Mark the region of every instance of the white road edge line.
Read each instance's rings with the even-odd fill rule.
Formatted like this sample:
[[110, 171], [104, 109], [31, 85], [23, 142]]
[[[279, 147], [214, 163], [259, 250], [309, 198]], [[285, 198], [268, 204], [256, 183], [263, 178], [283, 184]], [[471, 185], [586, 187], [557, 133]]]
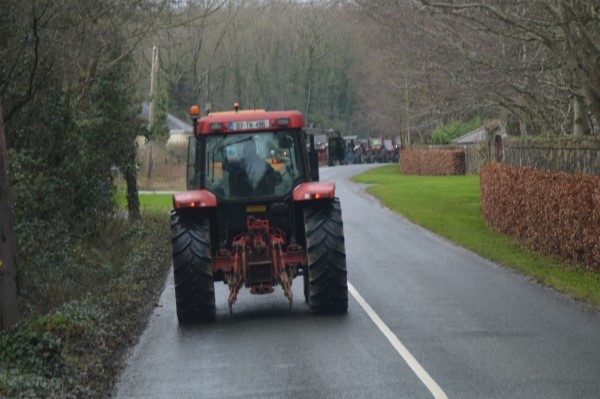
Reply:
[[437, 399], [447, 399], [447, 396], [444, 392], [402, 343], [358, 292], [350, 282], [348, 282], [348, 288], [350, 293], [359, 304], [404, 360], [417, 376], [433, 395]]

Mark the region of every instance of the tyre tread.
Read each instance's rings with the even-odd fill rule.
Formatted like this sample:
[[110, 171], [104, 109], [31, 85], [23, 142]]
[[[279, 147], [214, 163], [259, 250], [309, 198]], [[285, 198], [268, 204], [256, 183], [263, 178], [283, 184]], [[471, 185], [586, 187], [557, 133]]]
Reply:
[[308, 278], [304, 281], [309, 285], [305, 291], [308, 304], [312, 311], [319, 313], [346, 313], [348, 305], [348, 293], [346, 260], [342, 216], [339, 200], [330, 201], [305, 208], [304, 215], [306, 242], [308, 257]]
[[197, 215], [183, 215], [174, 210], [171, 214], [171, 222], [174, 276], [177, 313], [178, 321], [182, 324], [214, 320], [216, 312], [215, 303], [214, 285], [211, 262], [209, 221], [205, 216]]

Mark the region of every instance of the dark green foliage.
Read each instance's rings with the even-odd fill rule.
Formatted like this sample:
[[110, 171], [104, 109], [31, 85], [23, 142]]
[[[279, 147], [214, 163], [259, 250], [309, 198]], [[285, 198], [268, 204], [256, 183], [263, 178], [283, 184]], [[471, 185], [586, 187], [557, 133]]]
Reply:
[[[78, 109], [78, 100], [57, 87], [49, 87], [38, 95], [38, 100], [28, 104], [18, 118], [7, 125], [11, 180], [13, 185], [16, 224], [25, 223], [34, 219], [62, 221], [70, 227], [79, 226], [81, 220], [86, 220], [86, 229], [93, 229], [101, 216], [114, 209], [112, 195], [114, 191], [113, 179], [116, 169], [135, 168], [135, 138], [139, 130], [136, 121], [138, 109], [127, 79], [131, 69], [128, 62], [124, 62], [96, 81], [91, 90], [91, 105], [85, 109]], [[42, 112], [35, 111], [43, 104]]]
[[169, 128], [167, 123], [167, 119], [169, 100], [168, 92], [163, 81], [162, 75], [159, 71], [157, 78], [156, 87], [156, 93], [154, 97], [154, 103], [155, 120], [148, 138], [152, 140], [156, 140], [164, 142], [169, 138]]
[[[144, 325], [146, 315], [162, 285], [166, 271], [170, 265], [170, 248], [168, 238], [169, 230], [168, 217], [162, 214], [144, 216], [143, 221], [134, 223], [120, 218], [105, 221], [102, 243], [94, 248], [80, 246], [72, 251], [78, 257], [69, 264], [59, 264], [52, 268], [52, 273], [42, 274], [43, 267], [51, 266], [52, 260], [46, 258], [35, 273], [23, 276], [23, 285], [39, 287], [46, 299], [56, 305], [52, 310], [42, 315], [28, 317], [13, 330], [0, 334], [0, 397], [23, 398], [57, 397], [74, 398], [105, 398], [118, 368], [119, 355], [130, 342], [131, 337]], [[61, 278], [72, 299], [60, 301], [66, 297], [57, 280]], [[56, 273], [58, 278], [44, 281]]]
[[17, 225], [34, 219], [68, 221], [72, 223], [82, 217], [93, 223], [100, 213], [111, 209], [110, 184], [110, 166], [104, 164], [101, 153], [95, 145], [94, 124], [86, 120], [76, 120], [74, 110], [65, 94], [53, 87], [43, 94], [47, 109], [22, 129], [14, 129], [9, 124], [10, 172], [13, 185], [13, 195], [15, 206], [15, 220]]
[[135, 171], [135, 138], [139, 131], [137, 120], [139, 104], [133, 96], [128, 77], [132, 74], [130, 62], [124, 61], [96, 80], [90, 92], [89, 106], [81, 107], [79, 99], [59, 88], [51, 86], [39, 92], [35, 101], [29, 102], [7, 125], [10, 171], [13, 193], [15, 230], [18, 244], [19, 274], [22, 302], [26, 314], [46, 312], [75, 297], [78, 285], [77, 270], [79, 254], [91, 249], [89, 240], [98, 240], [107, 217], [115, 210], [113, 181], [116, 171]]
[[16, 329], [0, 336], [0, 397], [105, 397], [117, 352], [122, 350], [139, 324], [136, 318], [163, 279], [163, 269], [169, 265], [168, 239], [164, 241], [167, 251], [162, 251], [160, 238], [169, 236], [165, 218], [161, 219], [166, 230], [157, 232], [153, 226], [125, 219], [113, 200], [115, 174], [120, 171], [126, 176], [131, 205], [137, 202], [135, 138], [141, 130], [138, 120], [140, 99], [136, 97], [136, 81], [128, 39], [131, 31], [121, 28], [140, 7], [106, 2], [61, 2], [24, 0], [20, 2], [3, 2], [0, 8], [0, 85], [9, 156], [9, 176], [11, 180], [22, 322]]
[[467, 122], [453, 121], [446, 124], [439, 126], [433, 131], [431, 139], [431, 144], [450, 144], [455, 139], [478, 128], [482, 125], [482, 121], [480, 117], [476, 117]]

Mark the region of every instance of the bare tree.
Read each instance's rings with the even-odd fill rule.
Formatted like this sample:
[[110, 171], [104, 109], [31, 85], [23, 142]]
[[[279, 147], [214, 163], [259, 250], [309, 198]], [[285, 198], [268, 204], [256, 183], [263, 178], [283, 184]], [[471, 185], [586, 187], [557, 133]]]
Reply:
[[600, 27], [597, 2], [586, 0], [537, 0], [526, 2], [517, 0], [479, 1], [474, 2], [430, 0], [403, 2], [384, 0], [357, 0], [344, 3], [346, 10], [357, 10], [356, 27], [360, 34], [356, 43], [361, 44], [363, 70], [357, 86], [365, 105], [364, 109], [377, 125], [392, 125], [391, 121], [401, 117], [404, 129], [428, 130], [449, 118], [463, 118], [473, 114], [496, 114], [514, 115], [520, 123], [521, 132], [585, 132], [588, 124], [582, 117], [589, 108], [597, 120], [598, 82]]
[[[500, 38], [509, 38], [518, 41], [531, 50], [544, 53], [547, 60], [547, 64], [555, 68], [552, 80], [546, 81], [547, 85], [544, 94], [565, 103], [564, 98], [569, 98], [568, 109], [575, 108], [579, 110], [582, 104], [576, 101], [581, 98], [585, 99], [585, 104], [596, 119], [600, 118], [600, 35], [600, 21], [597, 2], [589, 0], [579, 0], [569, 1], [561, 0], [522, 2], [515, 0], [505, 0], [492, 4], [485, 2], [440, 2], [424, 0], [420, 2], [429, 9], [436, 10], [468, 22], [472, 28], [486, 31]], [[579, 116], [574, 115], [575, 124], [581, 123]], [[551, 93], [554, 88], [560, 88], [559, 93]], [[573, 130], [580, 131], [576, 126]], [[573, 101], [577, 102], [572, 108]], [[545, 76], [544, 71], [539, 72]]]

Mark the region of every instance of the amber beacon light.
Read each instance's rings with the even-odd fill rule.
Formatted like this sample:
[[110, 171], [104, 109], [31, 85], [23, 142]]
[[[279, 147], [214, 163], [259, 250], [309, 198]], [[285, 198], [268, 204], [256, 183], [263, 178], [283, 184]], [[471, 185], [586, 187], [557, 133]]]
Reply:
[[195, 105], [190, 107], [189, 112], [190, 117], [194, 118], [195, 117], [199, 117], [201, 111], [199, 106], [195, 106]]

